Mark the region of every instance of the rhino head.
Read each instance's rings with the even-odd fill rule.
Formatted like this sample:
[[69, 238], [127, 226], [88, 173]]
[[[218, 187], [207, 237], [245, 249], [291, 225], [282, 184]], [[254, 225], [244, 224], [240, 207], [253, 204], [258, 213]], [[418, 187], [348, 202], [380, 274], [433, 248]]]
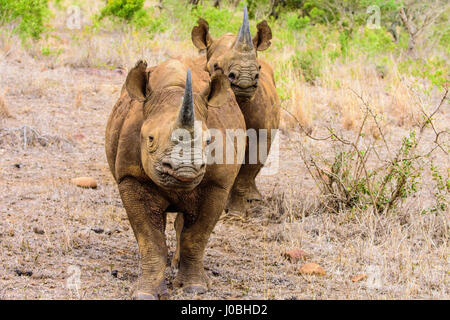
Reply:
[[207, 51], [207, 70], [211, 74], [220, 68], [228, 78], [234, 93], [238, 99], [252, 99], [258, 86], [259, 73], [261, 68], [257, 60], [257, 51], [263, 51], [270, 47], [271, 43], [272, 35], [270, 28], [265, 20], [261, 22], [257, 25], [257, 34], [253, 39], [251, 38], [247, 8], [245, 3], [243, 20], [242, 24], [237, 35], [230, 34], [226, 34], [215, 40], [211, 36], [209, 32], [209, 26], [207, 22], [200, 18], [198, 21], [198, 25], [193, 28], [191, 35], [193, 43], [198, 49]]
[[155, 184], [164, 189], [177, 190], [192, 190], [201, 182], [206, 170], [206, 163], [205, 150], [211, 139], [206, 125], [207, 115], [207, 107], [209, 103], [216, 104], [225, 101], [228, 82], [223, 74], [216, 73], [211, 79], [209, 87], [199, 94], [193, 93], [192, 86], [191, 71], [187, 70], [185, 87], [172, 87], [158, 90], [153, 92], [149, 85], [147, 67], [145, 62], [140, 61], [128, 74], [125, 86], [128, 93], [132, 100], [136, 100], [143, 103], [144, 120], [140, 130], [141, 162], [144, 170], [147, 175]]

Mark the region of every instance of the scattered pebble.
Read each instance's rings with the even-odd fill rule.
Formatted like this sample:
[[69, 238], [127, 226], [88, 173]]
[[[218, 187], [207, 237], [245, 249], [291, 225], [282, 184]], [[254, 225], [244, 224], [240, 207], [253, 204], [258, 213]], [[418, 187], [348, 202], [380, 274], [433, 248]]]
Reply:
[[34, 233], [41, 235], [42, 235], [46, 232], [45, 231], [37, 227], [34, 227], [33, 229]]
[[71, 180], [75, 185], [84, 188], [93, 188], [93, 189], [97, 188], [97, 184], [96, 180], [90, 177], [79, 177]]
[[85, 136], [81, 133], [77, 133], [73, 135], [73, 139], [77, 140], [81, 140], [85, 138]]
[[112, 269], [111, 274], [114, 278], [118, 278], [118, 270], [113, 270]]
[[325, 270], [319, 265], [315, 263], [305, 263], [299, 270], [299, 271], [301, 274], [310, 275], [317, 275], [322, 276], [326, 274]]
[[19, 276], [26, 276], [31, 277], [33, 273], [31, 272], [33, 271], [24, 271], [17, 269], [15, 269], [14, 272]]
[[13, 167], [19, 168], [19, 169], [23, 167], [23, 164], [17, 163], [13, 165], [15, 166]]
[[303, 250], [296, 248], [297, 249], [292, 249], [287, 251], [281, 254], [285, 257], [285, 258], [292, 262], [296, 262], [300, 260], [304, 261], [308, 259], [309, 258], [309, 254], [308, 254]]
[[368, 276], [365, 274], [358, 274], [360, 275], [355, 275], [352, 279], [351, 278], [352, 282], [357, 282], [367, 279]]
[[104, 232], [104, 229], [100, 228], [92, 228], [91, 230], [95, 232], [96, 233], [100, 234]]

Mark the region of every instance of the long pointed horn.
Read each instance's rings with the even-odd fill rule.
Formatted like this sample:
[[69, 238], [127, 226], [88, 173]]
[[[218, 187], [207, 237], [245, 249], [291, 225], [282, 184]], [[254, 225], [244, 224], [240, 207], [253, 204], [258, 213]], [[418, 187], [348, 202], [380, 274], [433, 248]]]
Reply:
[[194, 105], [192, 87], [191, 71], [188, 68], [185, 87], [185, 91], [182, 103], [178, 117], [177, 122], [180, 126], [187, 127], [193, 127], [195, 122]]
[[239, 32], [236, 40], [235, 47], [236, 48], [238, 49], [251, 50], [253, 49], [253, 45], [251, 35], [250, 33], [249, 22], [248, 14], [246, 2], [244, 4], [244, 11], [243, 22], [240, 28], [239, 27]]

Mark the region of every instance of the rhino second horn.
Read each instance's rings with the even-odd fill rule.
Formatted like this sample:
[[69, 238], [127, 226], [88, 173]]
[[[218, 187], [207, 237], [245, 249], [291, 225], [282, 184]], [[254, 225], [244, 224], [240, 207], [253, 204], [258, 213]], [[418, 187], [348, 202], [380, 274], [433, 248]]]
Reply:
[[239, 27], [239, 31], [236, 42], [235, 47], [236, 48], [240, 49], [241, 48], [249, 49], [253, 49], [253, 44], [250, 32], [248, 15], [247, 6], [245, 2], [244, 4], [244, 13], [243, 22], [240, 28]]
[[181, 106], [177, 121], [179, 125], [183, 127], [187, 127], [191, 128], [194, 127], [195, 120], [194, 109], [193, 93], [192, 88], [192, 82], [190, 69], [188, 69], [187, 74], [185, 88], [184, 96], [182, 102], [182, 106]]

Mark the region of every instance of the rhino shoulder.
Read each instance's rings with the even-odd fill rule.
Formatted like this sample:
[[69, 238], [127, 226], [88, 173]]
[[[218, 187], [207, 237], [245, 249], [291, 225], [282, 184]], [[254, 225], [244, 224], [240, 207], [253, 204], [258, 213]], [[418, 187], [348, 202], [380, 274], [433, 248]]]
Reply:
[[140, 132], [143, 122], [143, 103], [131, 100], [126, 93], [120, 98], [113, 111], [108, 122], [106, 136], [106, 151], [109, 164], [113, 175], [117, 182], [126, 176], [133, 176], [139, 178], [144, 178], [145, 174], [142, 168], [140, 156]]

